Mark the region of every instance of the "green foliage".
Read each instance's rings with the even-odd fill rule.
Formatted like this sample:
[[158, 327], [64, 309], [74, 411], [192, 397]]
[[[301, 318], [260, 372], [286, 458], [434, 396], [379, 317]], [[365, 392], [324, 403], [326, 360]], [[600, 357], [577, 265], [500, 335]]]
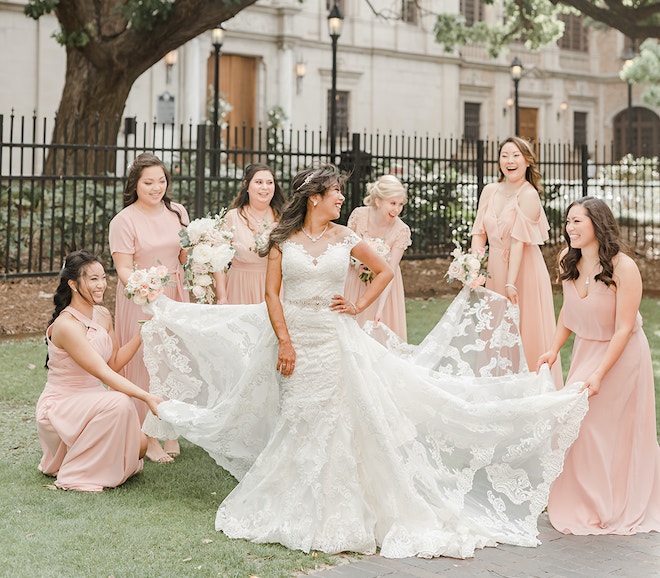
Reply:
[[59, 4], [59, 0], [29, 0], [24, 7], [24, 13], [29, 17], [37, 20], [45, 14], [49, 14], [54, 11]]
[[557, 18], [558, 14], [567, 11], [566, 7], [555, 6], [548, 0], [523, 1], [505, 0], [488, 2], [502, 15], [499, 19], [491, 22], [479, 21], [468, 27], [462, 15], [454, 14], [438, 14], [434, 29], [436, 41], [444, 45], [446, 51], [453, 51], [458, 45], [475, 44], [485, 45], [491, 57], [495, 58], [504, 50], [508, 44], [516, 40], [524, 39], [525, 45], [531, 50], [538, 50], [543, 46], [560, 38], [564, 31], [564, 23]]
[[121, 15], [129, 22], [131, 28], [138, 30], [144, 30], [151, 31], [157, 22], [167, 20], [174, 8], [174, 1], [166, 0], [127, 0], [122, 5], [120, 11]]
[[82, 48], [90, 42], [91, 38], [84, 30], [76, 30], [68, 34], [62, 29], [60, 29], [59, 33], [55, 33], [51, 36], [61, 45], [66, 46], [70, 46], [78, 48]]
[[635, 84], [650, 83], [644, 89], [642, 96], [643, 101], [650, 106], [660, 106], [660, 44], [657, 40], [647, 39], [640, 45], [640, 53], [633, 61], [632, 65], [628, 66], [624, 66], [620, 74], [621, 79]]

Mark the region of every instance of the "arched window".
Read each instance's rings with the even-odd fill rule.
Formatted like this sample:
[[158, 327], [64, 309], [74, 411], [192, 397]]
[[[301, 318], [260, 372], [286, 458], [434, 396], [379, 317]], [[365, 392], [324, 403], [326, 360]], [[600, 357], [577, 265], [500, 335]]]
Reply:
[[635, 158], [660, 156], [660, 117], [651, 110], [641, 107], [632, 107], [632, 129], [629, 145], [628, 126], [628, 109], [622, 110], [614, 119], [614, 149], [616, 158], [620, 158], [631, 152]]

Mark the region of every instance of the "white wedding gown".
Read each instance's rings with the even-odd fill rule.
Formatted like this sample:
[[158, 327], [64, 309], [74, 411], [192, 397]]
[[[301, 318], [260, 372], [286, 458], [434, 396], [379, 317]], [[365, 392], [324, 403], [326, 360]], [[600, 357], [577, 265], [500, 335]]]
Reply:
[[300, 245], [287, 240], [281, 247], [285, 320], [296, 352], [296, 366], [291, 378], [281, 378], [276, 371], [278, 344], [264, 305], [220, 306], [180, 303], [161, 297], [152, 305], [153, 319], [143, 326], [145, 363], [151, 375], [151, 391], [171, 399], [158, 407], [162, 423], [154, 418], [145, 422], [145, 433], [163, 436], [163, 422], [202, 448], [240, 481], [217, 511], [216, 528], [232, 538], [279, 543], [291, 549], [374, 553], [378, 546], [386, 557], [435, 556], [469, 557], [479, 548], [501, 542], [524, 546], [537, 546], [537, 519], [547, 502], [550, 485], [562, 469], [565, 452], [575, 439], [587, 407], [586, 393], [578, 394], [575, 386], [557, 392], [548, 370], [538, 376], [526, 370], [516, 326], [506, 300], [486, 290], [462, 291], [431, 335], [417, 348], [391, 340], [387, 348], [365, 333], [351, 316], [329, 310], [331, 296], [342, 293], [351, 249], [360, 240], [352, 232], [314, 258]]

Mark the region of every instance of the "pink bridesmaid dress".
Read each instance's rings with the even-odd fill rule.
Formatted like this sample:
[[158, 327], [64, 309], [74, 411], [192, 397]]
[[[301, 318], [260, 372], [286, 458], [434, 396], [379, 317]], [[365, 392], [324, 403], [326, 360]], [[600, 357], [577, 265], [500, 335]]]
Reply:
[[[134, 262], [138, 269], [145, 269], [162, 264], [166, 266], [171, 276], [170, 285], [165, 288], [164, 294], [173, 300], [189, 302], [188, 292], [183, 285], [183, 270], [179, 261], [179, 255], [181, 250], [179, 232], [182, 228], [177, 215], [164, 207], [161, 213], [154, 215], [145, 214], [133, 204], [120, 211], [112, 220], [109, 227], [109, 242], [111, 253], [119, 252], [133, 255]], [[139, 329], [138, 321], [146, 319], [141, 307], [125, 297], [123, 284], [120, 280], [117, 285], [115, 320], [115, 330], [120, 347], [127, 343]], [[121, 372], [126, 378], [146, 391], [149, 391], [149, 376], [143, 361], [142, 345]], [[148, 406], [140, 400], [134, 399], [142, 424], [149, 411]], [[184, 206], [173, 202], [171, 206], [179, 211], [184, 223], [190, 222]]]
[[257, 252], [257, 238], [263, 243], [267, 242], [267, 234], [273, 227], [265, 228], [258, 233], [250, 229], [245, 219], [239, 214], [238, 209], [232, 209], [227, 212], [225, 219], [226, 226], [234, 228], [234, 236], [232, 240], [232, 246], [236, 252], [233, 257], [227, 276], [227, 298], [229, 304], [257, 304], [265, 301], [265, 286], [267, 262], [267, 257], [260, 257]]
[[[60, 488], [100, 493], [105, 487], [116, 487], [141, 470], [143, 461], [139, 458], [141, 435], [138, 414], [130, 397], [120, 392], [106, 389], [97, 378], [85, 371], [64, 351], [51, 342], [52, 325], [46, 332], [48, 347], [48, 380], [36, 406], [37, 430], [43, 453], [39, 468], [44, 474], [58, 476], [55, 485]], [[87, 338], [93, 348], [107, 361], [112, 354], [113, 344], [108, 332], [95, 321], [95, 314], [91, 320], [70, 306], [64, 309], [87, 327]]]
[[[535, 371], [538, 358], [550, 348], [556, 327], [552, 287], [549, 275], [540, 247], [548, 238], [549, 223], [542, 209], [537, 219], [532, 220], [522, 213], [515, 195], [503, 208], [501, 214], [497, 215], [491, 201], [496, 188], [492, 193], [487, 193], [482, 197], [471, 234], [486, 234], [488, 239], [488, 264], [487, 269], [490, 276], [486, 282], [486, 288], [504, 295], [509, 265], [509, 257], [512, 239], [518, 240], [524, 243], [523, 254], [518, 276], [514, 284], [518, 290], [520, 315], [520, 329], [524, 352], [530, 371]], [[561, 364], [559, 358], [552, 369], [557, 389], [563, 386]]]
[[[381, 321], [396, 333], [403, 341], [407, 341], [407, 329], [403, 280], [400, 267], [396, 265], [391, 291], [383, 308]], [[391, 250], [395, 248], [399, 248], [405, 251], [412, 243], [410, 229], [401, 219], [397, 217], [387, 237], [382, 239], [389, 252], [384, 256], [388, 263]], [[357, 207], [351, 214], [347, 226], [353, 230], [366, 242], [372, 244], [377, 240], [370, 236], [367, 228], [369, 207]], [[359, 277], [358, 267], [350, 266], [346, 279], [344, 296], [352, 302], [356, 302], [368, 287]], [[362, 326], [368, 321], [373, 321], [375, 317], [378, 299], [373, 304], [357, 316], [358, 323]]]
[[[551, 523], [560, 532], [580, 535], [597, 534], [630, 534], [660, 530], [660, 447], [657, 440], [653, 369], [648, 341], [642, 329], [642, 319], [638, 312], [635, 329], [624, 351], [602, 381], [599, 393], [589, 399], [589, 409], [582, 423], [578, 437], [568, 452], [562, 472], [551, 487], [548, 510]], [[586, 380], [601, 362], [615, 330], [616, 301], [615, 292], [600, 282], [595, 283], [590, 294], [581, 299], [572, 280], [564, 283], [563, 322], [575, 335], [570, 371], [566, 379], [567, 384]]]

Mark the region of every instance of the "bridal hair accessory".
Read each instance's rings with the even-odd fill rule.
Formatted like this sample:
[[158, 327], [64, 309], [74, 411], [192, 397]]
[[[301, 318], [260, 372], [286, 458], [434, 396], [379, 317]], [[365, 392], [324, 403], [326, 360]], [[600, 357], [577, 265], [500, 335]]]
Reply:
[[299, 191], [309, 183], [314, 177], [316, 173], [316, 171], [314, 171], [308, 175], [303, 182], [297, 189], [297, 191]]
[[181, 240], [181, 246], [188, 251], [187, 261], [184, 265], [184, 284], [199, 303], [215, 304], [217, 295], [213, 273], [226, 271], [236, 251], [231, 245], [233, 237], [233, 229], [225, 228], [224, 209], [219, 214], [196, 219], [191, 222], [186, 229], [182, 229], [179, 233]]
[[135, 268], [133, 272], [128, 279], [124, 291], [126, 297], [133, 300], [137, 305], [144, 305], [153, 302], [163, 292], [165, 287], [169, 284], [170, 275], [166, 266], [159, 264], [158, 266], [152, 267], [148, 270]]
[[484, 285], [489, 275], [485, 269], [485, 264], [487, 261], [487, 252], [485, 248], [481, 247], [474, 252], [464, 253], [459, 244], [455, 242], [456, 247], [451, 254], [454, 259], [450, 265], [448, 270], [445, 276], [449, 282], [457, 280], [473, 289], [479, 286]]
[[314, 237], [305, 230], [304, 227], [301, 227], [303, 233], [314, 243], [321, 239], [327, 230], [329, 225], [329, 222], [325, 227], [321, 234], [315, 237]]

